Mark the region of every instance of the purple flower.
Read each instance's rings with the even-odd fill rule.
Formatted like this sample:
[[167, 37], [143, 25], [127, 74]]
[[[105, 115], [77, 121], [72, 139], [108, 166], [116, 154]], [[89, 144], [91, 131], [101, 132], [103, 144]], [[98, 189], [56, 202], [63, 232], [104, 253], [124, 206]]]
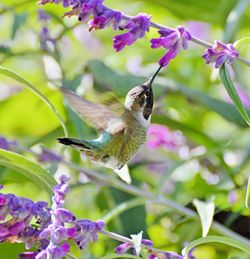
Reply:
[[[49, 258], [53, 258], [60, 259], [68, 253], [70, 248], [68, 243], [64, 241], [73, 239], [80, 249], [85, 249], [88, 244], [93, 241], [97, 241], [97, 233], [102, 231], [102, 230], [105, 225], [102, 221], [93, 222], [89, 220], [76, 220], [76, 218], [71, 212], [64, 208], [64, 201], [66, 194], [70, 191], [67, 183], [70, 179], [65, 176], [60, 176], [59, 184], [54, 187], [54, 192], [51, 214], [51, 224], [44, 228], [39, 237], [42, 239], [50, 240], [48, 246], [40, 252], [37, 256], [38, 259]], [[66, 223], [69, 224], [70, 222], [73, 226], [67, 229], [65, 225]]]
[[229, 192], [227, 198], [227, 199], [230, 204], [231, 205], [235, 204], [237, 202], [238, 198], [238, 194], [236, 190], [233, 190]]
[[41, 21], [47, 22], [50, 18], [50, 17], [44, 10], [40, 9], [38, 11], [38, 19]]
[[144, 37], [145, 33], [149, 30], [150, 26], [150, 22], [151, 16], [150, 16], [146, 14], [140, 14], [130, 20], [122, 26], [119, 27], [122, 29], [127, 29], [128, 31], [129, 32], [119, 35], [115, 36], [113, 39], [114, 44], [113, 45], [113, 46], [117, 52], [121, 50], [127, 45], [131, 45], [138, 39]]
[[163, 48], [170, 50], [160, 59], [159, 64], [166, 67], [172, 58], [173, 60], [179, 52], [181, 48], [186, 49], [187, 49], [188, 45], [188, 41], [192, 38], [190, 34], [184, 27], [180, 26], [179, 26], [175, 29], [161, 29], [157, 32], [159, 32], [161, 36], [160, 38], [152, 39], [151, 42], [151, 47], [154, 48], [165, 47]]
[[19, 258], [22, 259], [35, 259], [37, 254], [37, 252], [27, 252], [19, 254]]
[[45, 259], [50, 258], [61, 259], [69, 252], [70, 248], [69, 241], [72, 240], [83, 250], [91, 241], [97, 241], [97, 233], [101, 232], [105, 224], [101, 221], [93, 222], [89, 220], [77, 220], [73, 213], [64, 208], [64, 201], [66, 194], [70, 191], [67, 183], [70, 179], [65, 176], [61, 176], [59, 180], [59, 184], [54, 187], [54, 192], [52, 209], [49, 209], [47, 203], [42, 201], [35, 203], [29, 199], [21, 197], [17, 197], [12, 194], [4, 194], [0, 193], [0, 242], [24, 242], [26, 249], [29, 249], [36, 245], [38, 251], [21, 253], [20, 256], [21, 259]]
[[11, 150], [12, 148], [16, 148], [18, 145], [17, 141], [11, 141], [2, 136], [0, 136], [0, 149]]
[[117, 30], [121, 21], [122, 17], [122, 13], [118, 11], [115, 10], [105, 9], [103, 13], [101, 15], [97, 16], [93, 19], [88, 22], [89, 26], [89, 31], [91, 31], [93, 29], [102, 29], [110, 25], [112, 25], [114, 30]]
[[[126, 242], [121, 244], [115, 248], [115, 252], [119, 255], [121, 255], [127, 252], [130, 248], [134, 248], [134, 245], [131, 243]], [[141, 244], [145, 246], [150, 249], [153, 246], [153, 242], [150, 240], [146, 239], [142, 239], [141, 242]]]
[[175, 138], [173, 133], [166, 127], [162, 125], [153, 124], [151, 125], [150, 126], [148, 132], [148, 139], [147, 144], [148, 148], [153, 149], [159, 148], [160, 147], [164, 147], [170, 149], [172, 149], [176, 147]]
[[[96, 16], [102, 15], [103, 12], [105, 8], [102, 3], [103, 3], [104, 0], [88, 0], [83, 2], [80, 8], [78, 7], [77, 7], [79, 11], [78, 15], [79, 15], [78, 19], [83, 22], [87, 21], [91, 16], [98, 17]], [[73, 10], [77, 8], [76, 7], [72, 10], [73, 11], [75, 11]]]
[[[49, 210], [46, 202], [39, 202], [35, 203], [29, 199], [21, 197], [17, 197], [12, 194], [0, 194], [0, 242], [26, 242], [26, 248], [32, 247], [35, 242], [40, 242], [37, 238], [41, 230], [40, 226], [41, 227], [46, 226], [50, 223], [50, 216]], [[33, 254], [22, 254], [23, 258], [34, 258]], [[34, 228], [34, 224], [40, 225]], [[8, 217], [7, 221], [4, 220]]]
[[75, 242], [81, 250], [85, 249], [90, 242], [96, 242], [98, 237], [97, 234], [97, 233], [103, 231], [101, 230], [105, 227], [105, 223], [101, 221], [93, 222], [89, 220], [78, 220], [74, 227], [67, 230], [67, 233], [69, 237], [73, 238]]
[[62, 159], [61, 156], [58, 155], [54, 153], [47, 149], [42, 149], [42, 152], [39, 154], [38, 159], [39, 162], [61, 162]]
[[133, 245], [127, 242], [126, 242], [124, 243], [123, 243], [115, 248], [115, 252], [119, 255], [121, 255], [125, 253], [131, 248], [133, 247]]
[[226, 62], [228, 63], [232, 63], [239, 55], [232, 44], [226, 44], [219, 41], [215, 41], [214, 46], [211, 48], [206, 49], [205, 53], [202, 56], [202, 58], [204, 58], [206, 62], [206, 64], [213, 63], [215, 63], [215, 68], [219, 68], [222, 64]]

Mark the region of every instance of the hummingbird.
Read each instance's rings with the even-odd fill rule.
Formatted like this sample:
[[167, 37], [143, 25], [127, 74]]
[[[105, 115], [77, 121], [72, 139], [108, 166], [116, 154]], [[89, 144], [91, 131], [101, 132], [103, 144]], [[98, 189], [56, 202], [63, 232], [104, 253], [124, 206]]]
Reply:
[[90, 140], [70, 138], [58, 138], [59, 143], [70, 146], [82, 153], [93, 162], [99, 165], [117, 170], [121, 170], [146, 141], [147, 131], [150, 124], [150, 119], [153, 107], [153, 96], [152, 85], [155, 78], [163, 66], [160, 66], [152, 77], [148, 81], [141, 85], [134, 87], [127, 93], [124, 104], [118, 103], [107, 105], [95, 103], [89, 101], [62, 87], [61, 89], [67, 102], [85, 121], [93, 126], [100, 134], [98, 138]]

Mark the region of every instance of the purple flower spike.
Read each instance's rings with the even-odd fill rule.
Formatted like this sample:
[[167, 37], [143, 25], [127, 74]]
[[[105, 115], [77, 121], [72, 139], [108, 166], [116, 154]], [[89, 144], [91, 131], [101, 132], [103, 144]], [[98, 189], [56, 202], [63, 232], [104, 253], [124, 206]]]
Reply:
[[139, 14], [139, 15], [133, 18], [126, 23], [120, 28], [129, 30], [128, 32], [120, 35], [115, 36], [113, 39], [114, 44], [113, 45], [113, 46], [117, 52], [121, 50], [127, 45], [127, 46], [131, 45], [138, 39], [144, 37], [145, 33], [149, 31], [150, 26], [150, 22], [151, 16], [150, 16], [146, 14]]
[[89, 220], [77, 220], [74, 214], [64, 208], [64, 199], [69, 190], [68, 184], [69, 178], [63, 175], [59, 178], [59, 183], [53, 188], [54, 194], [52, 201], [52, 209], [48, 208], [47, 203], [42, 201], [35, 203], [31, 200], [21, 197], [17, 197], [12, 194], [4, 194], [0, 193], [0, 243], [5, 242], [21, 242], [25, 243], [25, 248], [30, 249], [36, 245], [38, 251], [21, 253], [18, 258], [25, 259], [45, 259], [49, 258], [60, 259], [69, 253], [70, 249], [69, 241], [72, 240], [83, 250], [91, 241], [97, 241], [97, 234], [103, 230], [105, 223], [101, 221], [93, 222]]
[[158, 31], [161, 36], [160, 38], [152, 39], [151, 42], [151, 47], [153, 48], [157, 48], [162, 47], [169, 50], [164, 56], [160, 59], [159, 64], [163, 66], [167, 66], [170, 61], [171, 60], [175, 58], [179, 52], [181, 48], [186, 49], [188, 48], [188, 41], [192, 38], [190, 34], [184, 27], [180, 26], [179, 26], [175, 29], [162, 29]]
[[213, 63], [215, 63], [215, 68], [219, 68], [224, 62], [230, 63], [234, 62], [234, 61], [239, 55], [237, 51], [235, 49], [233, 45], [234, 44], [225, 44], [219, 41], [215, 41], [215, 43], [213, 47], [212, 48], [208, 48], [202, 56], [202, 58], [204, 58], [206, 62], [206, 64]]

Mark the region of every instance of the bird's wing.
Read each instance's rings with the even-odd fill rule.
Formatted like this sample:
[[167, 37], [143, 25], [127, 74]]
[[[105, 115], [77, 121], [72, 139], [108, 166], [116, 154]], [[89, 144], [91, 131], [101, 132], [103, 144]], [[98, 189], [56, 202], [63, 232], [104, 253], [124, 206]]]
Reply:
[[117, 129], [114, 129], [114, 134], [117, 134], [125, 129], [125, 125], [122, 120], [121, 117], [125, 112], [124, 107], [121, 103], [116, 102], [114, 103], [110, 103], [110, 105], [98, 104], [89, 101], [64, 88], [61, 88], [65, 98], [73, 109], [87, 122], [98, 130], [107, 130], [110, 126], [110, 122], [111, 120], [120, 125]]

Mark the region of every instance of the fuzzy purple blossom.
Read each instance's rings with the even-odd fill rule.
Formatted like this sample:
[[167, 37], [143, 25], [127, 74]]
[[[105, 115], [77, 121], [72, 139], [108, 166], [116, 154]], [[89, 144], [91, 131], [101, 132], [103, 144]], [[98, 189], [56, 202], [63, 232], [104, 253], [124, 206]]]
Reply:
[[175, 58], [179, 52], [181, 48], [185, 49], [185, 51], [188, 47], [188, 41], [192, 39], [191, 35], [190, 34], [184, 27], [180, 26], [179, 26], [175, 29], [161, 29], [157, 32], [161, 35], [160, 38], [156, 38], [151, 40], [151, 47], [153, 48], [157, 48], [162, 47], [169, 50], [168, 51], [160, 60], [159, 63], [162, 66], [167, 66], [171, 60]]
[[234, 62], [234, 61], [239, 55], [237, 51], [235, 49], [233, 45], [234, 44], [226, 44], [219, 41], [215, 41], [214, 46], [211, 48], [206, 49], [205, 53], [202, 56], [202, 58], [204, 58], [206, 62], [206, 64], [213, 63], [215, 63], [215, 68], [219, 68], [224, 62], [230, 63]]
[[46, 202], [40, 201], [36, 203], [29, 199], [21, 197], [17, 197], [13, 194], [4, 194], [0, 193], [0, 242], [24, 242], [26, 249], [30, 249], [36, 245], [37, 251], [20, 253], [19, 258], [26, 259], [44, 259], [49, 258], [62, 259], [70, 250], [70, 245], [69, 241], [72, 240], [83, 250], [92, 241], [97, 241], [97, 233], [101, 232], [105, 224], [101, 221], [93, 222], [89, 220], [77, 220], [73, 213], [64, 208], [64, 201], [66, 194], [70, 191], [67, 183], [69, 179], [65, 176], [61, 176], [60, 179], [59, 184], [54, 187], [54, 192], [52, 209], [48, 208], [48, 204]]
[[149, 31], [150, 26], [150, 22], [151, 16], [150, 16], [146, 14], [140, 14], [131, 19], [122, 26], [119, 28], [123, 29], [127, 29], [128, 31], [127, 33], [121, 34], [114, 37], [113, 40], [114, 43], [113, 46], [117, 52], [121, 50], [127, 45], [127, 46], [131, 45], [138, 39], [144, 37], [145, 33]]

